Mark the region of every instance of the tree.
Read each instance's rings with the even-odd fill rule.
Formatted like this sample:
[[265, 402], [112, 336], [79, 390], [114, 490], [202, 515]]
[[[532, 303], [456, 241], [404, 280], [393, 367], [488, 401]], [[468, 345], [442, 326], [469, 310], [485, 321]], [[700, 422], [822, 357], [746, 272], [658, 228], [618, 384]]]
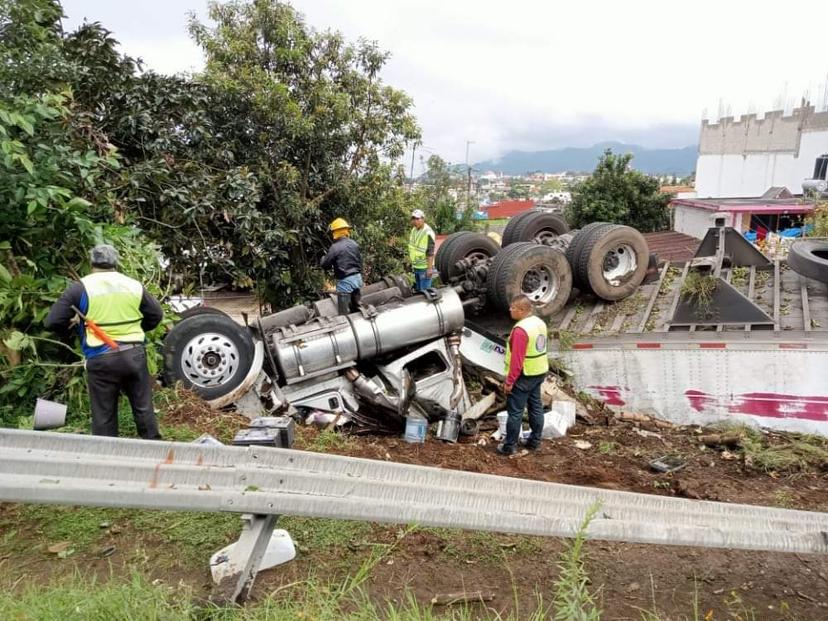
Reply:
[[658, 180], [630, 168], [630, 163], [634, 157], [630, 154], [620, 155], [612, 153], [611, 149], [607, 149], [601, 157], [591, 177], [576, 185], [572, 191], [572, 201], [566, 211], [567, 218], [571, 226], [580, 227], [591, 222], [600, 221], [612, 222], [632, 226], [642, 231], [662, 230], [670, 223], [667, 208], [669, 196], [659, 192], [660, 186]]
[[[401, 156], [407, 144], [419, 138], [419, 128], [410, 112], [411, 100], [402, 92], [385, 85], [378, 75], [388, 56], [370, 42], [347, 43], [338, 32], [317, 32], [288, 4], [271, 0], [208, 4], [212, 27], [191, 19], [190, 31], [205, 53], [207, 62], [202, 80], [216, 92], [208, 114], [218, 137], [240, 171], [247, 171], [258, 188], [257, 197], [245, 191], [233, 194], [244, 206], [239, 213], [228, 213], [219, 238], [230, 255], [232, 270], [252, 276], [264, 287], [270, 301], [290, 304], [298, 297], [315, 293], [322, 282], [317, 262], [329, 242], [326, 223], [340, 215], [353, 223], [357, 239], [364, 244], [367, 266], [401, 267], [400, 237], [404, 234], [407, 218], [407, 195], [401, 191], [405, 179], [391, 163]], [[205, 220], [215, 218], [216, 204], [197, 208], [190, 218]]]

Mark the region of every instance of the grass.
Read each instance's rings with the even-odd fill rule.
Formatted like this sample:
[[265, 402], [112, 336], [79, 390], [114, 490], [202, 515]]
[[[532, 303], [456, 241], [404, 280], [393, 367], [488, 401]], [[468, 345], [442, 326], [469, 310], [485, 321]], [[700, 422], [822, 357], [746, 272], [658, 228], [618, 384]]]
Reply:
[[741, 446], [746, 464], [763, 472], [791, 473], [796, 472], [819, 471], [828, 467], [828, 439], [817, 436], [805, 434], [786, 434], [784, 439], [772, 443], [760, 432], [754, 429], [745, 427], [743, 433]]
[[697, 316], [705, 318], [709, 318], [712, 314], [711, 307], [712, 299], [718, 287], [718, 279], [709, 274], [705, 274], [695, 271], [691, 271], [687, 276], [681, 288], [681, 294], [687, 301], [695, 306]]
[[352, 441], [345, 435], [335, 430], [322, 429], [319, 433], [314, 435], [309, 441], [305, 435], [301, 439], [301, 443], [297, 442], [296, 448], [310, 451], [319, 452], [341, 451], [348, 448]]
[[612, 455], [616, 453], [619, 445], [613, 441], [601, 441], [599, 444], [598, 449], [601, 454], [608, 455]]

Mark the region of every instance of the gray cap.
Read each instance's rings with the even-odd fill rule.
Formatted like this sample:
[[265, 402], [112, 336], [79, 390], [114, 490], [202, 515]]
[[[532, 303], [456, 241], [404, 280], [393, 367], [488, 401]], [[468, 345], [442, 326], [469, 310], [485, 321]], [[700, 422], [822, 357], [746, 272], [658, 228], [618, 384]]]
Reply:
[[111, 245], [105, 244], [98, 244], [90, 252], [90, 260], [93, 267], [105, 267], [112, 268], [116, 267], [119, 261], [119, 254], [116, 248]]

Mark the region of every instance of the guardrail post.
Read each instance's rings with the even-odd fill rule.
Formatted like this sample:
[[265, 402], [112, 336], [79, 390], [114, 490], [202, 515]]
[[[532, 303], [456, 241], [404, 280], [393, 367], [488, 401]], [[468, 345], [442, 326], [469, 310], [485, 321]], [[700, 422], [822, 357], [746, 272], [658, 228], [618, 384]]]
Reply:
[[256, 576], [263, 557], [266, 551], [278, 517], [277, 515], [252, 514], [242, 514], [243, 527], [239, 538], [234, 546], [228, 561], [230, 574], [214, 587], [211, 598], [215, 603], [226, 602], [234, 603], [243, 601], [247, 598]]

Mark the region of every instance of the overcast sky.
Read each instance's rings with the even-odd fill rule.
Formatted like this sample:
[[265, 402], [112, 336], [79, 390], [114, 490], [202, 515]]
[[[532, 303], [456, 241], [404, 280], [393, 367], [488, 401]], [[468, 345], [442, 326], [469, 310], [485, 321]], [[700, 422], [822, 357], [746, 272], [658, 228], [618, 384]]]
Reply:
[[[825, 28], [828, 23], [828, 1], [790, 0], [765, 6], [758, 2], [697, 0], [682, 3], [645, 0], [556, 2], [536, 0], [295, 0], [292, 4], [306, 15], [308, 23], [318, 29], [340, 29], [348, 38], [371, 38], [393, 54], [382, 75], [387, 83], [412, 95], [423, 132], [423, 153], [437, 152], [451, 162], [463, 162], [468, 139], [473, 162], [499, 155], [509, 150], [537, 150], [618, 140], [654, 147], [680, 147], [696, 143], [702, 115], [716, 119], [719, 112], [765, 111], [785, 100], [788, 108], [807, 91], [815, 102], [824, 105], [828, 57], [825, 52]], [[111, 30], [128, 54], [143, 58], [147, 67], [161, 72], [196, 71], [203, 65], [200, 52], [189, 39], [186, 29], [188, 11], [206, 14], [205, 0], [62, 0], [69, 29], [87, 20], [100, 21]]]

